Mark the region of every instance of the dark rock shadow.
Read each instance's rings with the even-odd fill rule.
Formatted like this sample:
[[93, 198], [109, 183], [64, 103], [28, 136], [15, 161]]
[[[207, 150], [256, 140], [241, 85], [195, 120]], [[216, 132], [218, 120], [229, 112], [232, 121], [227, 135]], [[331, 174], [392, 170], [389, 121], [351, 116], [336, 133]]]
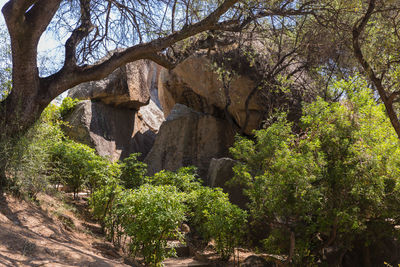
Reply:
[[153, 145], [155, 140], [156, 134], [150, 130], [147, 130], [147, 131], [143, 133], [139, 132], [136, 133], [134, 137], [130, 140], [130, 144], [129, 148], [131, 149], [126, 149], [122, 151], [121, 155], [121, 159], [128, 157], [131, 153], [137, 153], [137, 152], [141, 153], [141, 155], [138, 159], [142, 162], [151, 149]]
[[123, 159], [127, 157], [132, 153], [141, 152], [141, 161], [145, 157], [151, 148], [154, 142], [155, 134], [149, 130], [144, 133], [137, 132], [133, 137], [132, 135], [135, 130], [135, 125], [137, 128], [139, 123], [136, 119], [137, 110], [118, 107], [114, 107], [98, 102], [92, 102], [91, 106], [92, 110], [92, 115], [90, 125], [90, 129], [92, 138], [96, 139], [97, 146], [103, 146], [103, 149], [107, 150], [111, 153], [115, 149], [121, 151], [120, 159]]

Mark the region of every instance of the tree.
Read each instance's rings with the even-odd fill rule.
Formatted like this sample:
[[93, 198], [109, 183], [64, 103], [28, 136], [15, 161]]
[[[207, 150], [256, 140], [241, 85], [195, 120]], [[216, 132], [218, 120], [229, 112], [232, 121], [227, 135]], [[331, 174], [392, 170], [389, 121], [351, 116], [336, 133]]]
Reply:
[[369, 79], [371, 89], [376, 90], [377, 94], [384, 105], [388, 116], [397, 135], [400, 139], [400, 127], [398, 102], [400, 94], [399, 85], [399, 70], [398, 65], [400, 61], [398, 52], [400, 48], [400, 2], [396, 0], [385, 1], [381, 0], [351, 1], [340, 0], [336, 1], [311, 1], [309, 8], [311, 16], [307, 23], [310, 36], [304, 55], [315, 58], [320, 67], [322, 75], [329, 79], [354, 76], [358, 71]]
[[[400, 61], [398, 53], [400, 38], [400, 10], [397, 1], [389, 1], [386, 4], [382, 1], [370, 0], [364, 15], [354, 25], [352, 31], [354, 54], [365, 73], [376, 89], [385, 107], [391, 123], [400, 139], [400, 122], [398, 116], [398, 109], [396, 102], [399, 98], [400, 94], [399, 85], [399, 69], [398, 65]], [[363, 31], [367, 32], [364, 38], [366, 39], [364, 47], [368, 49], [372, 48], [376, 55], [372, 58], [370, 53], [367, 56], [360, 41], [362, 36]], [[384, 42], [382, 36], [386, 39]], [[377, 59], [376, 54], [380, 56]]]
[[[0, 110], [2, 114], [4, 127], [0, 128], [11, 134], [24, 131], [32, 125], [46, 106], [56, 97], [70, 88], [81, 83], [104, 78], [114, 70], [127, 63], [141, 59], [150, 59], [167, 68], [171, 68], [178, 62], [166, 53], [166, 49], [187, 38], [210, 30], [217, 36], [223, 31], [240, 32], [247, 28], [267, 23], [266, 17], [294, 17], [310, 14], [310, 8], [316, 0], [300, 2], [289, 0], [267, 1], [241, 0], [155, 0], [143, 1], [133, 0], [123, 1], [108, 0], [104, 1], [92, 0], [58, 0], [54, 1], [34, 0], [9, 0], [2, 9], [11, 40], [12, 62], [12, 90], [7, 98], [0, 102]], [[39, 41], [46, 31], [61, 37], [68, 36], [64, 44], [64, 59], [59, 70], [45, 77], [41, 77], [38, 70], [38, 53], [37, 49]], [[286, 25], [295, 25], [296, 20], [291, 20]], [[258, 20], [263, 23], [251, 23]], [[271, 25], [278, 25], [274, 21]]]
[[[9, 0], [2, 9], [10, 36], [11, 40], [13, 70], [12, 75], [12, 90], [8, 97], [0, 103], [0, 108], [3, 115], [5, 127], [10, 134], [23, 131], [30, 127], [38, 118], [45, 107], [57, 96], [68, 89], [82, 82], [101, 79], [117, 68], [129, 62], [141, 59], [150, 59], [164, 66], [171, 66], [162, 52], [166, 48], [177, 42], [195, 34], [218, 27], [230, 21], [235, 20], [234, 16], [226, 16], [229, 21], [221, 21], [222, 17], [236, 4], [237, 0], [227, 0], [219, 4], [212, 1], [203, 3], [199, 1], [196, 6], [187, 6], [188, 12], [196, 12], [196, 14], [184, 14], [178, 13], [172, 17], [180, 18], [185, 15], [186, 20], [184, 25], [176, 23], [167, 34], [161, 32], [156, 39], [151, 39], [157, 34], [152, 34], [158, 21], [158, 16], [162, 13], [158, 8], [170, 9], [171, 3], [164, 1], [148, 1], [144, 3], [140, 1], [66, 1], [58, 0], [54, 1], [36, 0]], [[59, 71], [47, 77], [40, 77], [37, 66], [37, 48], [39, 40], [53, 19], [62, 16], [63, 20], [75, 26], [65, 44], [65, 57], [63, 66]], [[94, 48], [100, 49], [95, 53], [102, 53], [99, 43], [111, 44], [111, 40], [118, 37], [126, 40], [130, 38], [131, 42], [127, 41], [131, 46], [114, 53], [106, 60], [100, 63], [89, 59], [88, 55], [95, 52]], [[110, 31], [117, 19], [124, 21], [127, 26], [129, 20], [134, 26], [131, 36], [119, 36]], [[175, 8], [180, 8], [176, 12], [180, 12], [182, 1], [174, 1]], [[209, 12], [202, 12], [198, 9], [203, 8]], [[159, 30], [166, 31], [165, 27], [161, 26]], [[180, 30], [174, 31], [177, 26], [181, 26]], [[93, 21], [99, 24], [94, 26]], [[77, 16], [79, 23], [75, 22]]]
[[257, 131], [253, 140], [238, 138], [231, 152], [237, 160], [234, 170], [236, 181], [244, 184], [250, 201], [249, 205], [250, 213], [254, 219], [269, 224], [272, 230], [268, 239], [263, 242], [268, 253], [288, 254], [287, 262], [293, 261], [296, 266], [313, 266], [319, 262], [323, 267], [330, 251], [336, 251], [335, 262], [330, 262], [329, 266], [340, 266], [346, 253], [355, 259], [359, 258], [361, 264], [351, 264], [347, 266], [377, 266], [385, 260], [392, 265], [399, 261], [393, 257], [390, 261], [393, 246], [383, 249], [386, 253], [380, 254], [378, 247], [387, 240], [397, 239], [400, 233], [396, 226], [399, 222], [400, 187], [399, 170], [399, 141], [386, 115], [382, 104], [377, 105], [366, 82], [359, 78], [354, 78], [349, 81], [337, 81], [333, 90], [345, 90], [346, 94], [341, 102], [328, 102], [321, 99], [305, 106], [301, 122], [302, 130], [300, 134], [293, 134], [291, 124], [281, 115], [269, 128]]

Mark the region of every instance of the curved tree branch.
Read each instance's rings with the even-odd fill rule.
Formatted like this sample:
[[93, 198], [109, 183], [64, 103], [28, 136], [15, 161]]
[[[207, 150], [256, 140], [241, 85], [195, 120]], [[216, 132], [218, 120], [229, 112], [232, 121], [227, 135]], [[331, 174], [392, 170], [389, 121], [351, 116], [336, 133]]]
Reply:
[[[221, 17], [240, 0], [225, 0], [217, 9], [204, 19], [198, 22], [183, 28], [179, 31], [173, 33], [165, 37], [160, 38], [144, 44], [139, 44], [121, 51], [116, 52], [109, 58], [101, 63], [87, 66], [72, 66], [71, 61], [66, 60], [62, 69], [58, 72], [48, 77], [40, 79], [43, 98], [42, 101], [47, 102], [49, 98], [52, 99], [72, 87], [83, 82], [102, 79], [117, 68], [127, 63], [141, 59], [149, 59], [156, 60], [166, 66], [171, 66], [172, 63], [168, 63], [165, 57], [161, 56], [160, 52], [174, 44], [189, 37], [217, 27], [222, 23], [218, 23]], [[70, 41], [73, 44], [75, 44], [75, 39]]]
[[81, 10], [81, 24], [73, 31], [71, 35], [66, 42], [65, 47], [65, 60], [64, 67], [69, 70], [72, 71], [76, 66], [77, 61], [76, 56], [76, 49], [78, 44], [95, 28], [91, 21], [90, 16], [90, 1], [80, 0]]
[[365, 28], [373, 13], [376, 7], [376, 0], [370, 0], [368, 8], [366, 12], [362, 18], [354, 25], [352, 33], [353, 37], [353, 48], [355, 56], [367, 75], [374, 85], [386, 109], [387, 113], [392, 125], [395, 130], [400, 140], [400, 123], [397, 115], [395, 110], [393, 106], [393, 100], [396, 95], [388, 97], [385, 89], [380, 78], [379, 79], [371, 66], [365, 58], [361, 49], [360, 40], [360, 36]]

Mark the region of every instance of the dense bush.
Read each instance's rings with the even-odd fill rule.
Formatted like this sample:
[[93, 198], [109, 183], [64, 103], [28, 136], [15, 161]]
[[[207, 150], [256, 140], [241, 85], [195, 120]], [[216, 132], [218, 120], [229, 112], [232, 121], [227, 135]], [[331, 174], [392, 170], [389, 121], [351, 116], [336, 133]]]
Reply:
[[189, 222], [193, 229], [199, 233], [206, 242], [214, 239], [216, 246], [216, 250], [221, 256], [223, 260], [228, 260], [234, 251], [234, 247], [238, 245], [243, 235], [246, 221], [247, 213], [229, 202], [228, 195], [222, 192], [221, 188], [212, 188], [201, 186], [201, 182], [196, 175], [196, 169], [193, 167], [184, 167], [174, 172], [163, 170], [151, 177], [147, 177], [148, 182], [155, 185], [170, 185], [175, 187], [187, 194], [186, 201], [189, 211], [188, 218]]
[[55, 144], [54, 144], [52, 152], [53, 157], [53, 161], [57, 169], [63, 178], [63, 184], [71, 188], [74, 193], [75, 198], [80, 189], [81, 190], [83, 185], [89, 185], [94, 186], [105, 176], [107, 177], [111, 171], [108, 161], [95, 153], [95, 150], [83, 144], [68, 140], [64, 140]]
[[[154, 266], [158, 266], [166, 257], [174, 255], [174, 249], [167, 250], [167, 241], [172, 239], [178, 239], [182, 241], [182, 234], [178, 231], [179, 225], [185, 220], [186, 208], [183, 201], [184, 195], [172, 186], [154, 186], [147, 184], [143, 185], [135, 190], [125, 189], [114, 180], [110, 182], [95, 192], [92, 196], [91, 201], [94, 215], [98, 218], [103, 220], [105, 229], [109, 237], [115, 244], [119, 245], [128, 246], [130, 255], [136, 256], [138, 253], [144, 257], [145, 263]], [[126, 240], [129, 236], [129, 244], [125, 244], [122, 240]]]
[[120, 175], [119, 167], [105, 159], [97, 155], [94, 150], [87, 146], [70, 140], [65, 137], [61, 129], [63, 123], [60, 119], [60, 113], [61, 107], [51, 104], [43, 112], [38, 122], [22, 136], [1, 138], [0, 145], [0, 159], [3, 167], [8, 176], [9, 188], [34, 197], [38, 192], [46, 190], [52, 185], [63, 184], [72, 188], [75, 193], [84, 185], [91, 189], [110, 176], [116, 177]]
[[63, 136], [62, 132], [59, 126], [58, 115], [56, 114], [58, 109], [55, 105], [49, 105], [45, 110], [36, 124], [24, 134], [20, 136], [0, 136], [0, 160], [1, 172], [7, 176], [8, 180], [8, 188], [13, 192], [24, 195], [28, 195], [34, 198], [37, 193], [47, 189], [54, 176], [51, 151], [53, 144], [62, 140]]
[[290, 260], [301, 266], [316, 264], [317, 261], [323, 261], [324, 249], [328, 247], [346, 252], [361, 242], [366, 247], [384, 236], [392, 238], [400, 235], [394, 226], [400, 224], [400, 214], [398, 210], [400, 203], [400, 144], [385, 114], [383, 106], [376, 104], [366, 84], [359, 79], [355, 78], [349, 82], [337, 82], [334, 89], [345, 90], [345, 96], [340, 103], [328, 103], [321, 99], [311, 104], [305, 106], [302, 120], [302, 133], [292, 134], [292, 125], [281, 117], [267, 129], [255, 132], [255, 140], [238, 138], [231, 152], [239, 162], [234, 168], [236, 180], [245, 185], [245, 191], [250, 200], [250, 211], [253, 218], [269, 224], [273, 229], [271, 235], [264, 243], [268, 252], [288, 254]]
[[83, 187], [87, 187], [92, 191], [94, 187], [111, 176], [116, 177], [120, 175], [119, 167], [115, 164], [110, 163], [107, 159], [101, 157], [91, 148], [85, 145], [70, 140], [64, 136], [61, 127], [64, 123], [60, 119], [60, 113], [76, 101], [67, 99], [62, 107], [51, 104], [44, 110], [39, 121], [22, 136], [1, 138], [0, 143], [0, 157], [2, 172], [6, 172], [8, 179], [8, 186], [10, 190], [34, 197], [39, 192], [47, 190], [53, 185], [62, 184], [71, 188], [75, 194]]
[[117, 237], [119, 237], [119, 228], [115, 229], [113, 225], [115, 224], [113, 216], [113, 213], [119, 203], [118, 199], [122, 194], [125, 188], [119, 184], [120, 180], [114, 177], [110, 177], [110, 179], [106, 179], [102, 185], [97, 188], [91, 195], [90, 202], [91, 210], [94, 217], [99, 220], [103, 228], [107, 233], [110, 240], [119, 245], [121, 240], [119, 238], [115, 239], [115, 233], [117, 230]]
[[[177, 172], [162, 171], [150, 177], [136, 177], [133, 181], [140, 181], [141, 185], [135, 184], [136, 189], [132, 190], [124, 188], [125, 181], [115, 178], [108, 179], [92, 194], [91, 205], [94, 216], [102, 221], [103, 226], [109, 237], [115, 244], [125, 246], [124, 241], [126, 236], [130, 237], [131, 242], [129, 243], [130, 251], [135, 255], [139, 252], [148, 264], [157, 265], [167, 256], [174, 252], [174, 249], [167, 253], [166, 241], [170, 239], [182, 239], [182, 235], [177, 228], [182, 224], [184, 220], [188, 220], [195, 231], [201, 234], [206, 241], [215, 240], [217, 252], [225, 259], [229, 259], [233, 252], [234, 247], [238, 244], [243, 233], [247, 214], [236, 206], [230, 203], [226, 194], [219, 189], [213, 189], [201, 186], [193, 167], [180, 168]], [[136, 167], [136, 156], [132, 156], [129, 161]], [[134, 174], [133, 177], [140, 173], [142, 167], [138, 167], [139, 173]]]
[[174, 250], [172, 249], [167, 253], [167, 241], [178, 239], [183, 241], [182, 235], [179, 231], [179, 227], [185, 219], [185, 214], [186, 208], [183, 202], [183, 194], [178, 192], [174, 186], [158, 186], [144, 185], [126, 195], [121, 204], [122, 214], [122, 223], [126, 234], [131, 237], [130, 247], [133, 253], [141, 252], [145, 262], [149, 264], [159, 265], [166, 257], [174, 255]]
[[190, 212], [189, 219], [191, 224], [198, 233], [207, 241], [214, 240], [216, 250], [221, 256], [223, 260], [228, 260], [234, 252], [234, 248], [239, 245], [241, 239], [245, 231], [247, 213], [235, 205], [230, 203], [227, 194], [222, 192], [223, 191], [219, 188], [202, 187], [194, 191], [192, 191], [188, 197], [188, 204], [190, 208]]
[[129, 188], [133, 189], [138, 187], [144, 184], [145, 182], [145, 175], [147, 171], [147, 165], [144, 163], [139, 161], [138, 158], [140, 155], [140, 153], [131, 153], [128, 158], [123, 159], [121, 163], [120, 164], [121, 173], [120, 178], [125, 188]]
[[197, 190], [201, 187], [201, 183], [199, 179], [196, 174], [196, 167], [183, 167], [174, 172], [163, 170], [153, 175], [155, 176], [146, 177], [146, 182], [155, 185], [171, 185], [176, 187], [182, 192], [188, 193]]

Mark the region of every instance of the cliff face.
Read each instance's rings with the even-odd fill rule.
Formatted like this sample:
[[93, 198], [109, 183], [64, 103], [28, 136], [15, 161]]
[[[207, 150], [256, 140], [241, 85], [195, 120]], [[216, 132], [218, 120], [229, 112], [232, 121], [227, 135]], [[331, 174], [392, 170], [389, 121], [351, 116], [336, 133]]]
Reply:
[[[93, 102], [89, 100], [85, 100], [77, 104], [76, 108], [66, 119], [70, 126], [66, 128], [66, 134], [75, 140], [86, 144], [96, 149], [99, 154], [103, 156], [108, 156], [113, 161], [127, 157], [130, 153], [140, 152], [143, 159], [151, 149], [157, 132], [163, 117], [162, 113], [157, 109], [152, 110], [141, 108], [139, 111], [120, 107], [115, 107], [99, 102]], [[153, 102], [148, 105], [155, 106]], [[148, 119], [150, 112], [151, 114], [150, 119]]]
[[[172, 70], [162, 70], [160, 76], [158, 85], [160, 101], [166, 116], [169, 114], [176, 103], [183, 104], [197, 111], [222, 117], [218, 114], [223, 114], [227, 104], [227, 96], [222, 82], [218, 74], [211, 69], [212, 61], [207, 55], [193, 55], [179, 64]], [[257, 95], [251, 98], [248, 103], [249, 121], [246, 126], [246, 110], [245, 105], [246, 100], [251, 93], [256, 84], [251, 78], [245, 75], [239, 75], [230, 81], [228, 92], [230, 103], [227, 109], [228, 113], [234, 120], [239, 127], [245, 127], [244, 132], [250, 135], [252, 130], [257, 129], [261, 121], [265, 107], [260, 104], [257, 100]]]
[[[158, 95], [166, 120], [162, 125], [153, 147], [144, 161], [149, 165], [149, 172], [154, 173], [163, 169], [175, 170], [182, 166], [195, 165], [199, 170], [199, 174], [206, 182], [207, 173], [216, 173], [216, 164], [210, 166], [211, 159], [229, 157], [229, 147], [233, 145], [235, 133], [251, 135], [254, 130], [262, 128], [262, 122], [279, 108], [288, 112], [289, 118], [295, 121], [301, 114], [301, 102], [309, 100], [310, 93], [301, 86], [299, 79], [287, 84], [288, 88], [280, 89], [278, 77], [267, 77], [262, 68], [267, 70], [270, 66], [260, 66], [267, 61], [264, 55], [260, 56], [257, 63], [250, 63], [245, 55], [239, 53], [236, 48], [232, 47], [224, 51], [216, 52], [212, 54], [198, 52], [188, 57], [171, 70], [161, 69], [158, 79]], [[215, 176], [211, 185], [223, 186], [223, 181]], [[299, 73], [300, 78], [308, 77], [303, 73]], [[223, 78], [226, 73], [230, 75], [229, 79]], [[250, 66], [260, 63], [258, 67]], [[285, 70], [281, 73], [288, 72], [293, 70]]]
[[[235, 52], [230, 50], [216, 59], [216, 55], [201, 53], [194, 54], [184, 60], [171, 70], [165, 69], [152, 62], [143, 60], [128, 64], [124, 67], [118, 69], [105, 79], [83, 84], [70, 90], [69, 97], [84, 99], [67, 119], [72, 127], [66, 131], [72, 138], [95, 147], [100, 155], [108, 156], [113, 160], [121, 159], [136, 151], [142, 153], [141, 159], [147, 163], [149, 175], [164, 169], [173, 171], [183, 166], [193, 165], [198, 168], [200, 176], [206, 181], [207, 174], [219, 172], [210, 163], [212, 159], [229, 157], [229, 147], [233, 144], [235, 133], [252, 134], [253, 130], [261, 128], [262, 120], [278, 106], [288, 107], [289, 111], [297, 111], [304, 96], [295, 87], [288, 91], [295, 93], [287, 97], [283, 92], [276, 92], [276, 88], [260, 87], [260, 81], [264, 79], [263, 74], [255, 73], [246, 60], [240, 57], [226, 69], [234, 73], [228, 84], [221, 82], [221, 73], [215, 70], [215, 63], [224, 60], [229, 63]], [[210, 185], [222, 186], [222, 181], [218, 181], [218, 177], [214, 177]], [[225, 168], [223, 173], [230, 173]], [[225, 181], [230, 177], [224, 177]]]
[[83, 100], [66, 119], [70, 126], [66, 128], [66, 134], [75, 140], [93, 146], [100, 155], [109, 157], [113, 161], [127, 157], [132, 153], [140, 152], [142, 160], [151, 149], [160, 126], [164, 119], [163, 113], [158, 105], [159, 101], [154, 91], [157, 91], [157, 73], [160, 66], [148, 61], [142, 60], [118, 69], [106, 78], [102, 80], [82, 84], [70, 90], [68, 96]]
[[183, 166], [195, 165], [201, 178], [206, 176], [209, 164], [212, 158], [226, 156], [229, 148], [233, 142], [235, 133], [228, 122], [200, 112], [195, 111], [182, 104], [176, 104], [171, 111], [165, 122], [162, 124], [152, 149], [146, 157], [145, 161], [148, 165], [149, 174], [153, 174], [164, 169], [171, 170], [175, 170]]

